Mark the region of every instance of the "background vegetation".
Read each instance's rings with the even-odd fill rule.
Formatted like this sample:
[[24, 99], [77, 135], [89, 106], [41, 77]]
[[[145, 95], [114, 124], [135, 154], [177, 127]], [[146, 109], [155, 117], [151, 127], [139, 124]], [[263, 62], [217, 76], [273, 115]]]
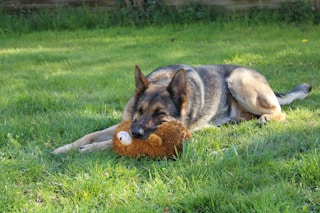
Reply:
[[183, 5], [176, 7], [167, 7], [159, 1], [148, 1], [144, 8], [138, 7], [129, 8], [124, 4], [119, 3], [117, 10], [107, 11], [100, 7], [95, 8], [87, 6], [71, 8], [67, 7], [59, 7], [52, 9], [34, 10], [6, 11], [0, 8], [0, 33], [26, 33], [34, 31], [59, 30], [92, 29], [103, 29], [116, 26], [141, 26], [152, 25], [157, 26], [167, 24], [177, 24], [194, 23], [199, 21], [216, 22], [223, 22], [236, 21], [247, 22], [247, 24], [277, 22], [295, 24], [320, 24], [320, 14], [319, 9], [313, 8], [305, 1], [286, 2], [280, 4], [280, 8], [274, 10], [259, 8], [252, 8], [241, 12], [233, 11], [227, 11], [220, 7], [216, 6], [209, 7], [206, 5], [197, 4]]
[[[87, 26], [78, 24], [90, 19], [85, 7], [77, 14], [61, 12], [59, 20], [65, 20], [54, 26], [52, 19], [42, 20], [26, 19], [23, 14], [14, 15], [2, 14], [1, 20], [0, 59], [0, 95], [0, 208], [1, 212], [219, 212], [320, 212], [320, 177], [319, 162], [320, 131], [319, 52], [319, 25], [314, 23], [313, 15], [299, 21], [288, 19], [269, 22], [258, 15], [219, 17], [214, 21], [207, 19], [190, 23], [177, 22], [163, 23], [159, 25], [151, 24], [100, 27], [95, 23]], [[176, 63], [184, 63], [193, 65], [206, 64], [229, 63], [244, 65], [258, 70], [268, 78], [275, 91], [287, 91], [300, 82], [308, 82], [314, 86], [310, 97], [283, 108], [287, 115], [287, 121], [280, 123], [271, 123], [260, 128], [255, 121], [209, 129], [196, 133], [186, 145], [183, 156], [174, 160], [133, 159], [116, 155], [112, 150], [86, 154], [74, 152], [65, 155], [53, 156], [49, 153], [58, 146], [71, 142], [87, 133], [104, 128], [119, 121], [124, 106], [134, 89], [133, 73], [135, 64], [139, 65], [146, 74], [156, 67]], [[43, 12], [45, 18], [53, 15], [48, 12]], [[37, 14], [26, 14], [31, 18]]]

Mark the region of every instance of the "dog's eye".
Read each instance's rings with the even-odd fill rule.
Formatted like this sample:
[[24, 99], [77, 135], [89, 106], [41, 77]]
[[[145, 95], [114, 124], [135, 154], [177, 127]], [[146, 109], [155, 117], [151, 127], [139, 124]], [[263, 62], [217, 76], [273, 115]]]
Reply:
[[155, 111], [153, 115], [156, 116], [166, 116], [167, 115], [166, 112], [160, 109], [159, 109], [155, 110]]
[[143, 109], [141, 108], [139, 108], [138, 111], [141, 116], [143, 113]]
[[158, 114], [158, 115], [165, 116], [167, 115], [166, 112], [162, 111], [161, 110]]

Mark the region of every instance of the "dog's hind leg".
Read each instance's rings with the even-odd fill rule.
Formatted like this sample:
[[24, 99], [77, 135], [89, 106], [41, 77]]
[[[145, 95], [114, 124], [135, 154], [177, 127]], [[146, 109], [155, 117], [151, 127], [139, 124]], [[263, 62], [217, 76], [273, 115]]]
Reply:
[[228, 87], [230, 92], [236, 101], [239, 105], [240, 109], [239, 113], [251, 113], [251, 114], [259, 117], [259, 123], [264, 123], [270, 121], [270, 120], [281, 121], [285, 120], [285, 114], [281, 112], [281, 107], [276, 96], [270, 87], [264, 76], [257, 72], [253, 70], [245, 68], [236, 68], [230, 75], [226, 80], [227, 80]]
[[113, 126], [106, 129], [94, 132], [86, 135], [72, 143], [63, 146], [56, 149], [52, 152], [52, 154], [56, 154], [65, 153], [70, 151], [79, 149], [80, 152], [86, 152], [99, 147], [102, 149], [112, 148], [112, 138], [116, 128], [118, 124]]

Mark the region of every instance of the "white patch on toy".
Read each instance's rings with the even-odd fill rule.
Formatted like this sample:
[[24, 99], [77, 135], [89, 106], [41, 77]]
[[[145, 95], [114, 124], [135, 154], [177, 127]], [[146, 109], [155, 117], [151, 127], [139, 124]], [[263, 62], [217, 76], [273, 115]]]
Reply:
[[127, 145], [126, 146], [131, 144], [132, 143], [132, 139], [129, 133], [124, 131], [121, 131], [117, 133], [117, 137], [123, 145]]

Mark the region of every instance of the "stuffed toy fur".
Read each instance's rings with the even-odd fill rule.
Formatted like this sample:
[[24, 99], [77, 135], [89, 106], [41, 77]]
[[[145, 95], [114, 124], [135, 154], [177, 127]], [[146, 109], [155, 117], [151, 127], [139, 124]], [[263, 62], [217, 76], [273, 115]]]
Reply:
[[162, 158], [165, 157], [169, 158], [173, 156], [182, 152], [183, 141], [190, 139], [191, 134], [184, 125], [176, 121], [172, 121], [166, 122], [160, 125], [154, 133], [150, 134], [147, 139], [140, 139], [134, 138], [129, 134], [130, 128], [132, 121], [123, 121], [117, 128], [113, 137], [113, 147], [115, 152], [121, 155], [124, 155], [136, 158], [145, 156]]

